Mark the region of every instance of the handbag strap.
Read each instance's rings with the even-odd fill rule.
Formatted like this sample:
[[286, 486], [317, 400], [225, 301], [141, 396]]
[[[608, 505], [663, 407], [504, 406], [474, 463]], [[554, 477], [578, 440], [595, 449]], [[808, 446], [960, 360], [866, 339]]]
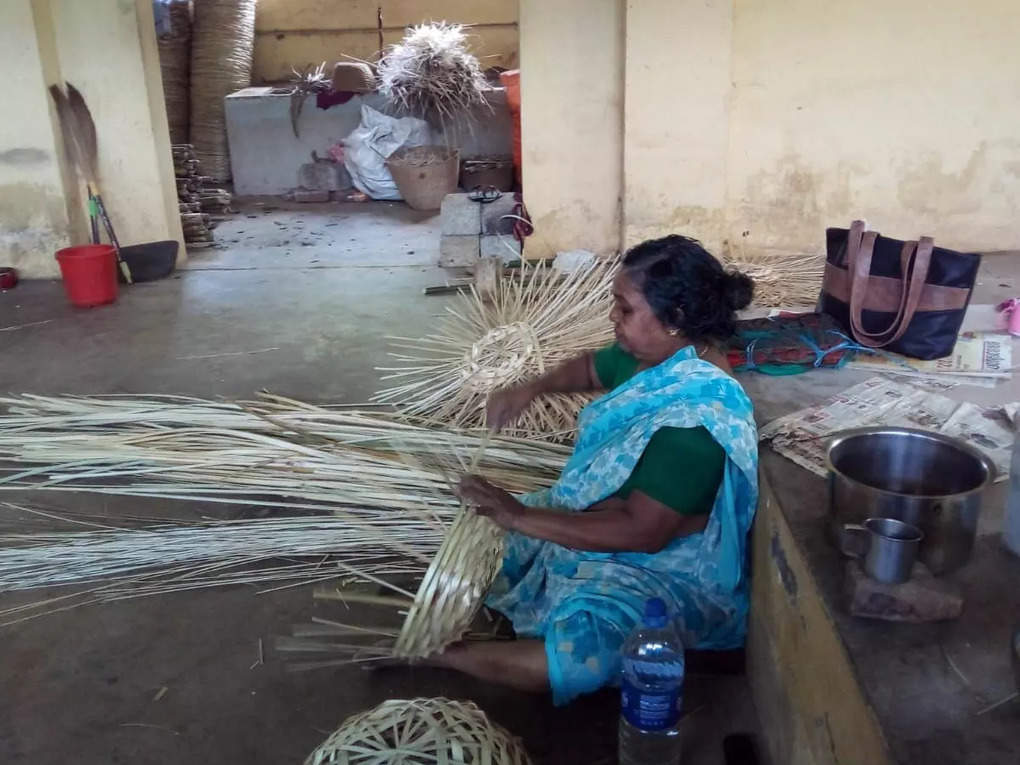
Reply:
[[864, 231], [864, 222], [856, 221], [852, 224], [847, 241], [848, 266], [851, 276], [850, 317], [853, 334], [859, 343], [868, 347], [879, 348], [893, 343], [904, 335], [918, 308], [927, 279], [934, 246], [933, 238], [922, 236], [919, 242], [906, 241], [901, 251], [902, 290], [895, 317], [886, 329], [876, 332], [869, 332], [863, 328], [862, 314], [877, 233]]

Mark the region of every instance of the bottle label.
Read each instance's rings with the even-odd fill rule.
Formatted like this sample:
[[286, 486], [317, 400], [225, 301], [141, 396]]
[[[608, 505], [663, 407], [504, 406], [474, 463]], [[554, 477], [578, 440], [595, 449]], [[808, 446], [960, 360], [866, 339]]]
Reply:
[[642, 730], [653, 731], [665, 730], [674, 727], [680, 719], [681, 695], [679, 687], [660, 693], [644, 691], [634, 687], [624, 676], [622, 681], [621, 694], [621, 710], [624, 717], [631, 725]]

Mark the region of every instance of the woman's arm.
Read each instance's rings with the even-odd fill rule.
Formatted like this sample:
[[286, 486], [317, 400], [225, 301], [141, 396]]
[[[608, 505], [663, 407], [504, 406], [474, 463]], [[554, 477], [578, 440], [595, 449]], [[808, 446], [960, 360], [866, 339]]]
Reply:
[[508, 493], [475, 476], [466, 476], [461, 483], [461, 496], [476, 507], [479, 514], [485, 515], [501, 526], [535, 538], [550, 541], [574, 549], [599, 552], [634, 552], [655, 553], [665, 548], [674, 538], [699, 532], [705, 528], [708, 515], [682, 515], [639, 491], [633, 491], [626, 500], [614, 499], [605, 500], [584, 513], [569, 513], [551, 509], [526, 507]]
[[593, 353], [587, 353], [568, 361], [542, 376], [523, 384], [494, 392], [490, 395], [487, 405], [487, 425], [492, 429], [498, 431], [511, 422], [539, 395], [555, 393], [584, 392], [603, 389], [595, 371]]

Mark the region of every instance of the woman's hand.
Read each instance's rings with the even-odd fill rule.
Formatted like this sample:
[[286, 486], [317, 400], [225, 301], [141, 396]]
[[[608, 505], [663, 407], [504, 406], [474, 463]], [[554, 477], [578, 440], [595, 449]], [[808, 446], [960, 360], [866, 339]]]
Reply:
[[530, 404], [537, 395], [537, 391], [533, 385], [525, 384], [495, 391], [489, 395], [486, 410], [486, 421], [488, 428], [496, 432], [501, 430], [516, 419]]
[[474, 475], [465, 475], [460, 482], [457, 493], [466, 504], [475, 507], [478, 514], [489, 518], [504, 529], [513, 530], [517, 519], [524, 514], [524, 506], [508, 492], [493, 485], [481, 477]]

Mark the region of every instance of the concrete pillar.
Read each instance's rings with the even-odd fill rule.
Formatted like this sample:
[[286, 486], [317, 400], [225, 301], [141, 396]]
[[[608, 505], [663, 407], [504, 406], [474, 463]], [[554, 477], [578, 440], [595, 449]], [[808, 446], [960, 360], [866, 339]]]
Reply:
[[88, 240], [83, 188], [78, 177], [67, 165], [57, 116], [47, 86], [69, 80], [84, 94], [97, 125], [100, 185], [122, 244], [161, 239], [181, 240], [181, 261], [186, 257], [179, 217], [150, 0], [6, 0], [0, 4], [0, 48], [5, 74], [5, 95], [16, 117], [0, 121], [0, 265], [13, 265], [27, 278], [53, 277], [60, 273], [53, 256], [56, 249]]
[[[54, 68], [52, 41], [47, 46], [46, 25], [48, 8], [31, 0], [7, 0], [0, 4], [0, 58], [4, 65], [4, 95], [9, 108], [7, 118], [0, 121], [0, 266], [13, 266], [26, 277], [52, 276], [58, 272], [53, 253], [69, 242], [70, 225], [63, 172], [61, 141], [47, 91], [48, 75]], [[43, 37], [40, 45], [33, 6], [41, 6]]]
[[687, 234], [701, 238], [710, 250], [720, 255], [725, 237], [732, 17], [732, 0], [627, 0], [626, 9], [623, 193], [624, 247], [671, 233]]
[[622, 189], [623, 123], [623, 0], [520, 0], [520, 20], [523, 169], [524, 194], [536, 231], [524, 244], [527, 258], [547, 258], [562, 250], [585, 248], [601, 254], [617, 251], [620, 244], [620, 200]]

